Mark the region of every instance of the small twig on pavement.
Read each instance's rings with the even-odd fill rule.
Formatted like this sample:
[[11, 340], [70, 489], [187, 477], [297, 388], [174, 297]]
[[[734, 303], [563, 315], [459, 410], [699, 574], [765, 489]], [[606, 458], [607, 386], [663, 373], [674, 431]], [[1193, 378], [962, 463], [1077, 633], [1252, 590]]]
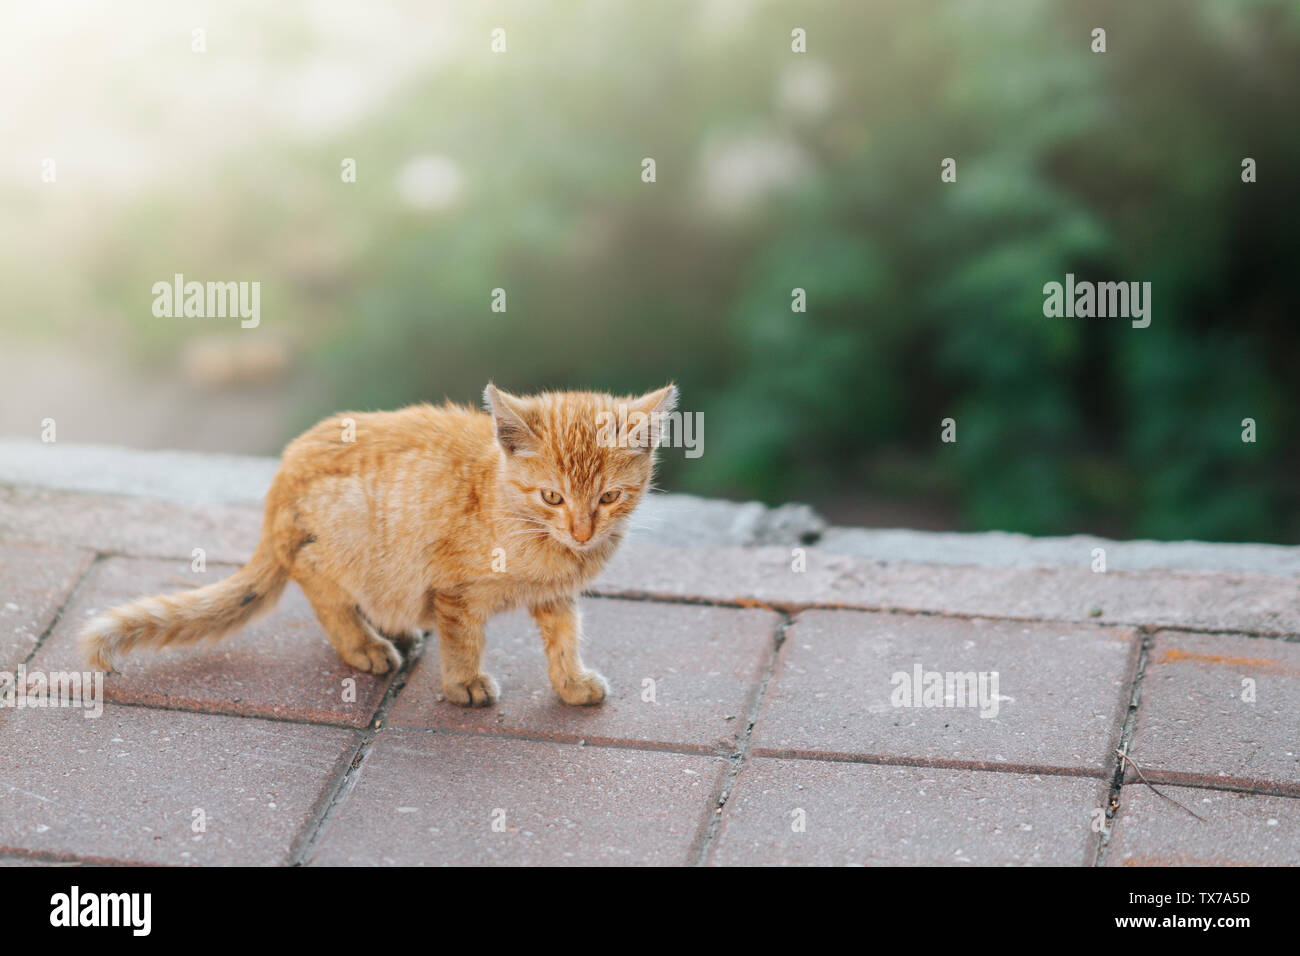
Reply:
[[1174, 798], [1164, 793], [1147, 781], [1139, 767], [1123, 750], [1117, 749], [1115, 752], [1134, 769], [1139, 779], [1143, 783], [1159, 796], [1173, 803], [1194, 817], [1203, 822], [1208, 822], [1207, 820]]

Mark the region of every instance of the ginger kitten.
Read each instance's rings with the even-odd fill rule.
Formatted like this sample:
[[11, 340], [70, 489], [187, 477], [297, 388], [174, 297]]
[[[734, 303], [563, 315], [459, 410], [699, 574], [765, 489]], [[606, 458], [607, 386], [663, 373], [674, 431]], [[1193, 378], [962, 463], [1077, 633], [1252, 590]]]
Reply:
[[222, 637], [273, 607], [289, 578], [299, 582], [330, 642], [349, 665], [379, 675], [402, 663], [396, 643], [408, 647], [422, 629], [437, 630], [445, 697], [462, 706], [485, 706], [498, 699], [498, 685], [482, 668], [485, 621], [496, 612], [527, 606], [541, 633], [553, 690], [568, 705], [599, 704], [609, 692], [605, 679], [582, 664], [577, 593], [602, 569], [624, 535], [624, 523], [651, 482], [661, 417], [671, 412], [677, 396], [673, 385], [634, 399], [580, 391], [515, 397], [488, 385], [483, 393], [488, 414], [459, 406], [417, 405], [394, 412], [338, 414], [321, 422], [288, 445], [268, 494], [260, 541], [249, 564], [223, 581], [183, 593], [147, 598], [105, 612], [82, 631], [80, 645], [93, 667], [112, 671], [118, 653]]

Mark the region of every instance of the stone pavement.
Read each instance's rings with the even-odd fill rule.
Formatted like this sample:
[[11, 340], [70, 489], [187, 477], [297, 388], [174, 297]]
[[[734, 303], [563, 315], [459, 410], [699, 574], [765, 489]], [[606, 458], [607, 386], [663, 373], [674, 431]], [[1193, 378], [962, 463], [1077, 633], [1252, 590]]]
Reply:
[[[223, 644], [135, 657], [105, 683], [102, 715], [75, 708], [0, 707], [0, 862], [203, 864], [879, 864], [1020, 865], [1300, 864], [1300, 549], [832, 529], [797, 505], [773, 510], [668, 495], [647, 505], [649, 529], [627, 543], [584, 601], [588, 660], [611, 680], [614, 696], [599, 709], [569, 709], [553, 699], [531, 622], [519, 612], [491, 622], [488, 663], [503, 692], [495, 708], [465, 711], [439, 699], [437, 640], [426, 638], [399, 673], [380, 680], [350, 671], [329, 647], [295, 585], [274, 613]], [[252, 552], [261, 516], [256, 501], [275, 466], [266, 460], [148, 453], [0, 440], [0, 671], [47, 675], [79, 670], [74, 633], [95, 611], [136, 596], [204, 584], [228, 573]], [[1123, 747], [1161, 797], [1115, 754]], [[1092, 570], [1102, 548], [1108, 569]]]

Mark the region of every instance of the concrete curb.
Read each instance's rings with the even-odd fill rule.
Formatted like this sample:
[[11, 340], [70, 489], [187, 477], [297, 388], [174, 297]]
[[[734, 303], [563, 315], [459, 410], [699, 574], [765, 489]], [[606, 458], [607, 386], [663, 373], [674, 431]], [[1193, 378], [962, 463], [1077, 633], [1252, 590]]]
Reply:
[[[740, 503], [679, 494], [651, 495], [637, 514], [632, 539], [655, 545], [683, 548], [817, 545], [824, 552], [888, 562], [957, 566], [1029, 569], [1090, 567], [1095, 549], [1104, 548], [1108, 567], [1138, 570], [1234, 572], [1286, 576], [1300, 574], [1300, 547], [1263, 544], [1228, 544], [1197, 542], [1118, 541], [1084, 535], [1039, 538], [1001, 532], [959, 533], [831, 527], [808, 505], [791, 503], [772, 508], [757, 502]], [[173, 451], [148, 451], [94, 444], [47, 444], [28, 439], [0, 438], [0, 484], [126, 496], [201, 507], [259, 505], [279, 463], [276, 458]]]

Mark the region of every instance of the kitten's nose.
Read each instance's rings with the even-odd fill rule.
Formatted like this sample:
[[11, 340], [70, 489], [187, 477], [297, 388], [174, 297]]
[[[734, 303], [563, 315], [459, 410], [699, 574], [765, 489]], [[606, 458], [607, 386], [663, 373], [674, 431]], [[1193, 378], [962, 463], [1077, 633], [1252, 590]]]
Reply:
[[571, 522], [570, 532], [575, 541], [580, 544], [584, 544], [591, 539], [594, 533], [594, 524], [589, 516], [576, 516]]

